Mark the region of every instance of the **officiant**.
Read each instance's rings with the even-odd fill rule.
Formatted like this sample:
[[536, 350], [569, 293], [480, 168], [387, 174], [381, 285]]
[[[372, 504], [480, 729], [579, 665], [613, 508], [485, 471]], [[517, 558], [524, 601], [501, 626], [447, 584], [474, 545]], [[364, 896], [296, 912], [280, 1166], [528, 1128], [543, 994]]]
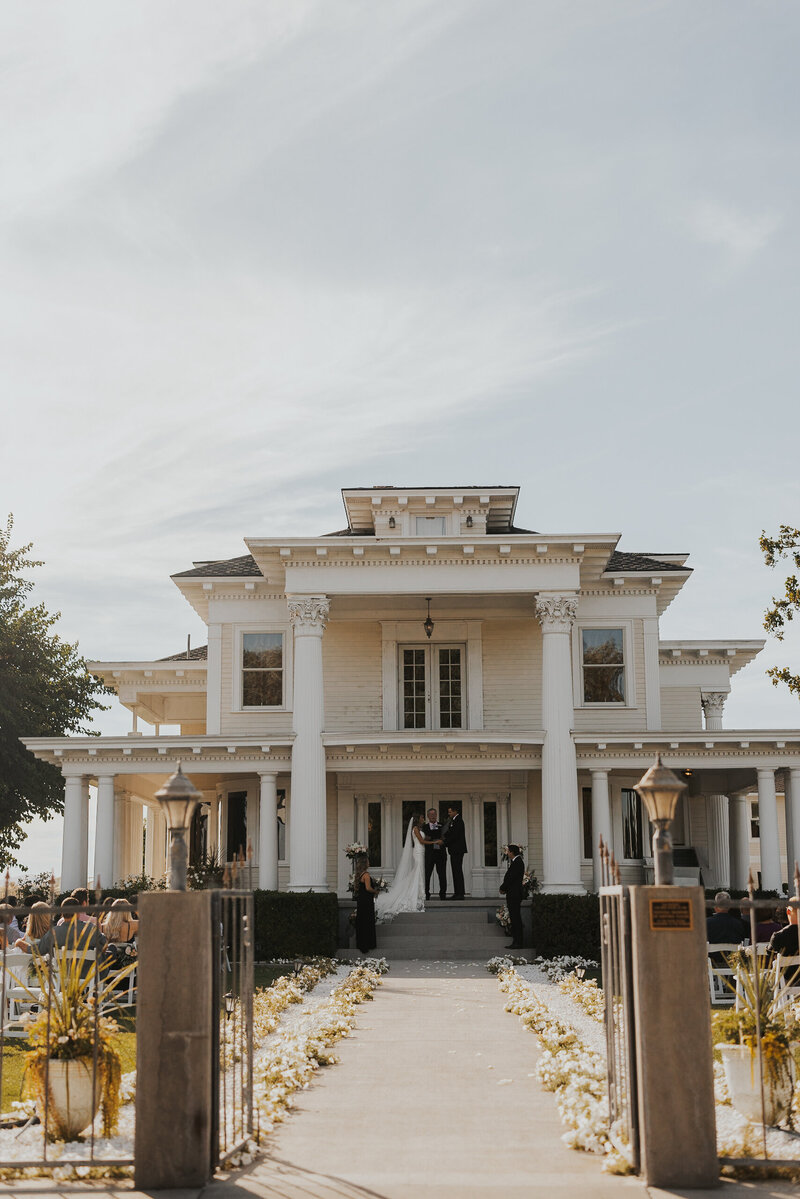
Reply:
[[436, 808], [430, 808], [427, 813], [427, 818], [422, 828], [425, 841], [425, 899], [430, 901], [431, 879], [435, 868], [439, 886], [438, 890], [440, 900], [445, 900], [447, 888], [447, 852], [442, 839], [442, 826], [438, 819], [438, 814]]

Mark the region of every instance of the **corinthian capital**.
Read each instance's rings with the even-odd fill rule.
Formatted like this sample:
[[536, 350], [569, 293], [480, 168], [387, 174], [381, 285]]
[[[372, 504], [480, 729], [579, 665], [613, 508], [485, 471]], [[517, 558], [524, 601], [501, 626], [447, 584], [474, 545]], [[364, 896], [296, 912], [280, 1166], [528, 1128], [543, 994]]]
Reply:
[[569, 632], [577, 615], [578, 597], [574, 595], [541, 594], [536, 596], [535, 605], [535, 612], [544, 632]]
[[313, 632], [321, 634], [326, 625], [330, 607], [330, 602], [326, 596], [308, 596], [288, 599], [289, 620], [296, 633], [301, 632]]
[[723, 692], [703, 692], [701, 695], [701, 701], [704, 713], [707, 718], [722, 718], [725, 704], [727, 697], [727, 693]]

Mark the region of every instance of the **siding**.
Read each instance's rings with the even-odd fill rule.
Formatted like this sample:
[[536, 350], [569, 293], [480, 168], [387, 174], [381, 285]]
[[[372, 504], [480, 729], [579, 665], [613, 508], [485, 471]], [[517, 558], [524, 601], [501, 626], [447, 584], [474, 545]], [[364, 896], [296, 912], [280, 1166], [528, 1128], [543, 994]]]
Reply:
[[700, 697], [701, 691], [699, 686], [689, 687], [661, 687], [661, 698], [662, 729], [666, 731], [693, 731], [702, 729], [702, 709]]
[[620, 732], [645, 730], [647, 726], [645, 685], [644, 631], [642, 620], [636, 620], [633, 625], [633, 672], [635, 707], [625, 707], [615, 704], [610, 704], [605, 708], [575, 708], [574, 727], [576, 732]]
[[330, 732], [369, 732], [382, 730], [382, 650], [380, 625], [376, 622], [330, 622], [323, 638], [323, 650], [325, 729]]
[[287, 711], [275, 712], [258, 711], [254, 712], [233, 712], [233, 629], [231, 625], [223, 625], [221, 637], [221, 712], [220, 731], [222, 735], [234, 735], [246, 737], [253, 735], [281, 734], [292, 732], [292, 713]]
[[487, 731], [497, 732], [541, 729], [541, 702], [542, 638], [538, 625], [532, 620], [486, 622], [482, 628], [484, 727]]

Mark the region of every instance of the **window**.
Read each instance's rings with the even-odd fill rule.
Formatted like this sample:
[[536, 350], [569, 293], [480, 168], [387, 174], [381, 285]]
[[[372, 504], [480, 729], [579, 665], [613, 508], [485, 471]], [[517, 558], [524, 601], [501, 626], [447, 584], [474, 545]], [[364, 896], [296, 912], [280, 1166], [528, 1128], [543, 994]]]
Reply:
[[493, 801], [483, 803], [483, 845], [484, 853], [483, 864], [487, 867], [496, 867], [498, 862], [497, 815], [497, 803]]
[[242, 707], [281, 707], [283, 703], [283, 633], [256, 632], [242, 634]]
[[286, 789], [279, 789], [277, 792], [277, 814], [278, 850], [278, 857], [279, 861], [286, 861]]
[[464, 648], [459, 646], [400, 647], [400, 695], [401, 727], [407, 729], [460, 729], [464, 727], [464, 683], [463, 674]]
[[592, 830], [592, 791], [591, 787], [584, 787], [582, 790], [582, 829], [583, 859], [592, 859], [594, 848]]
[[368, 857], [371, 865], [378, 866], [382, 864], [382, 805], [379, 801], [367, 803], [368, 831]]
[[444, 536], [446, 532], [446, 517], [416, 517], [415, 522], [416, 536]]
[[634, 790], [622, 787], [621, 793], [623, 834], [623, 858], [628, 859], [642, 859], [644, 855], [643, 848], [643, 822], [641, 802], [640, 798]]
[[623, 629], [596, 629], [582, 628], [581, 635], [583, 690], [583, 702], [587, 704], [604, 703], [625, 703], [624, 640]]
[[247, 829], [247, 791], [229, 793], [227, 799], [226, 856], [228, 860], [232, 860], [235, 854], [244, 853], [248, 842]]

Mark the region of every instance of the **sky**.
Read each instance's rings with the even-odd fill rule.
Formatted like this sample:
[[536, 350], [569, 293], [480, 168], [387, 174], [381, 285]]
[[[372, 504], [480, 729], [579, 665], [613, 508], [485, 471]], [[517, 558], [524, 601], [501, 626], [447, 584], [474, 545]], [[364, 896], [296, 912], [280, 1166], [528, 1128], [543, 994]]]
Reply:
[[[381, 0], [178, 0], [120, 5], [103, 0], [37, 1], [0, 8], [0, 146], [0, 513], [14, 512], [18, 540], [35, 542], [38, 598], [63, 614], [59, 628], [90, 659], [153, 659], [205, 641], [203, 626], [168, 578], [195, 560], [244, 554], [244, 535], [319, 534], [342, 526], [341, 486], [518, 483], [518, 523], [541, 532], [622, 533], [622, 550], [690, 553], [695, 575], [662, 619], [662, 637], [759, 638], [765, 608], [788, 572], [764, 567], [757, 538], [784, 523], [800, 526], [797, 463], [799, 124], [796, 54], [800, 9], [784, 0]], [[768, 665], [799, 660], [798, 636], [770, 645], [736, 678], [725, 716], [730, 727], [798, 727], [798, 701], [764, 677]], [[59, 861], [58, 820], [35, 826], [22, 858], [34, 871]], [[127, 732], [130, 717], [117, 705], [97, 727]]]

